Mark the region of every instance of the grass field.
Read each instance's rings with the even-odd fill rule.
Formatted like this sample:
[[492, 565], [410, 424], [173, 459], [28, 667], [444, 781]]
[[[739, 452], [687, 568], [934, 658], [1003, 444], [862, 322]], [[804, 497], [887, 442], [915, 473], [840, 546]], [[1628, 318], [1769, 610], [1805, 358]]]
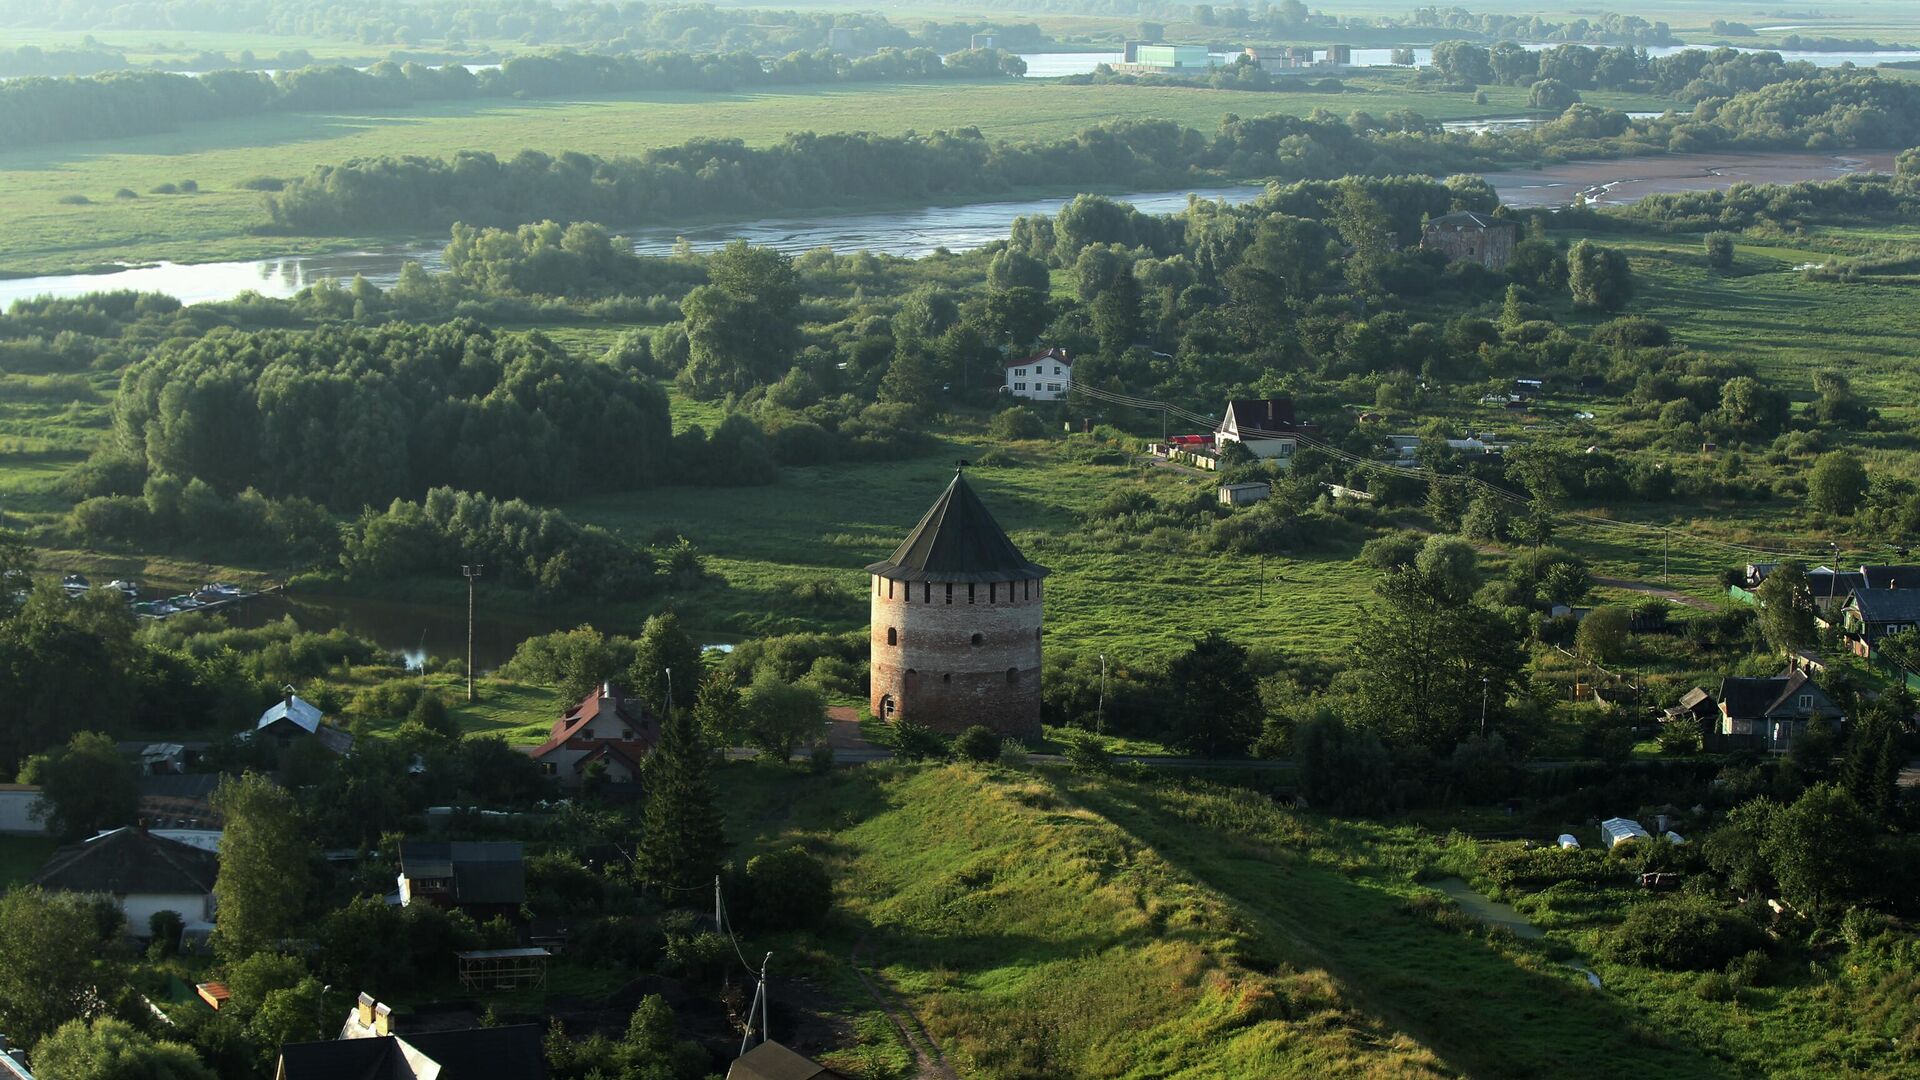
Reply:
[[[1089, 125], [1118, 118], [1162, 117], [1211, 133], [1225, 114], [1385, 112], [1408, 107], [1437, 120], [1526, 113], [1524, 89], [1489, 87], [1490, 104], [1476, 107], [1470, 95], [1412, 92], [1394, 75], [1355, 81], [1348, 93], [1258, 93], [1181, 88], [1060, 85], [1041, 81], [808, 87], [739, 94], [661, 93], [593, 98], [441, 103], [387, 112], [278, 114], [188, 125], [144, 136], [0, 152], [0, 200], [9, 210], [9, 228], [0, 233], [0, 272], [15, 274], [73, 270], [115, 261], [202, 261], [299, 253], [336, 248], [356, 238], [249, 236], [268, 220], [260, 194], [237, 186], [254, 176], [302, 176], [313, 167], [363, 156], [418, 154], [446, 156], [471, 148], [509, 156], [523, 149], [620, 156], [700, 137], [736, 137], [757, 145], [771, 144], [793, 131], [920, 131], [975, 126], [994, 138], [1039, 139], [1066, 136]], [[115, 199], [119, 187], [140, 192], [190, 179], [200, 186], [199, 194]], [[1645, 96], [1592, 94], [1590, 101], [1622, 108], [1657, 109], [1665, 104]], [[62, 205], [60, 198], [77, 194], [90, 198], [91, 205]]]
[[[953, 766], [870, 767], [811, 777], [757, 763], [728, 765], [729, 831], [748, 853], [797, 842], [826, 860], [836, 875], [840, 913], [825, 934], [843, 956], [855, 949], [899, 991], [963, 1076], [1252, 1076], [1701, 1077], [1888, 1075], [1900, 1062], [1847, 977], [1834, 971], [1793, 974], [1732, 1006], [1701, 1000], [1688, 978], [1593, 959], [1600, 936], [1637, 897], [1624, 887], [1583, 912], [1540, 917], [1545, 936], [1527, 940], [1462, 919], [1429, 883], [1477, 864], [1479, 844], [1410, 826], [1344, 822], [1279, 809], [1256, 793], [1211, 785], [1179, 786]], [[1574, 965], [1595, 967], [1606, 983], [1594, 989]]]

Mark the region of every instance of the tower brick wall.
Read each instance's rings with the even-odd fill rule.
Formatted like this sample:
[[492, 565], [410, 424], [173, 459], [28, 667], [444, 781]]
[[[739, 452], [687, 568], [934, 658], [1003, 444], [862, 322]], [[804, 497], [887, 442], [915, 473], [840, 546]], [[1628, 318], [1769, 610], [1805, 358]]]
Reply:
[[1044, 581], [1037, 578], [1009, 582], [953, 583], [899, 581], [873, 574], [871, 581], [870, 706], [875, 717], [892, 720], [910, 719], [938, 731], [952, 733], [980, 723], [1006, 735], [1028, 736], [1040, 731], [1041, 640]]

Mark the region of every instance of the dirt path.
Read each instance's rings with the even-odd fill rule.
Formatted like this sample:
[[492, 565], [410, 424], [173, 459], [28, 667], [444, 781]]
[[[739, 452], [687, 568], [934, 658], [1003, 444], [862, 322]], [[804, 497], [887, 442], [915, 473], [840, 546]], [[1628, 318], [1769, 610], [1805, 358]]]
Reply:
[[1630, 580], [1604, 577], [1593, 578], [1595, 586], [1625, 590], [1660, 598], [1692, 608], [1705, 611], [1719, 611], [1718, 605], [1694, 596], [1663, 586]]
[[915, 1080], [959, 1080], [958, 1074], [946, 1061], [939, 1048], [910, 1009], [890, 987], [885, 985], [883, 976], [871, 976], [862, 968], [861, 956], [868, 943], [864, 934], [852, 948], [849, 959], [853, 972], [888, 1019], [913, 1056]]
[[835, 751], [866, 751], [880, 749], [866, 740], [860, 727], [857, 710], [851, 706], [832, 706], [826, 710], [829, 726], [827, 742]]

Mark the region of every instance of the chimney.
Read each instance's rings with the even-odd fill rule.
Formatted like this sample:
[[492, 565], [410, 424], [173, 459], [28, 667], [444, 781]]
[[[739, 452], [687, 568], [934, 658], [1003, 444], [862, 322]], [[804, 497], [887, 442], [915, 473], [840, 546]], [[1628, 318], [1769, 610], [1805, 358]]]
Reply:
[[390, 1015], [391, 1007], [385, 1004], [377, 1004], [374, 1009], [374, 1031], [377, 1036], [388, 1036], [392, 1034]]
[[612, 686], [610, 681], [604, 681], [601, 690], [601, 697], [604, 699], [611, 699], [613, 696]]
[[357, 999], [356, 1011], [358, 1023], [365, 1028], [372, 1029], [374, 1019], [375, 1001], [366, 992], [361, 992]]

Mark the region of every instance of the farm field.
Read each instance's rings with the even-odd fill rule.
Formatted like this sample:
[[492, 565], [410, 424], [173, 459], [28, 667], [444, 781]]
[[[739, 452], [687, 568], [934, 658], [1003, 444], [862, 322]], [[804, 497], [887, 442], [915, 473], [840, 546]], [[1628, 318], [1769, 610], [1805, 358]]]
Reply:
[[[1166, 118], [1210, 133], [1228, 112], [1243, 115], [1413, 111], [1440, 120], [1525, 114], [1525, 89], [1488, 86], [1489, 104], [1475, 105], [1471, 94], [1412, 92], [1394, 75], [1352, 80], [1347, 93], [1260, 93], [1192, 88], [1061, 85], [1044, 81], [803, 87], [759, 93], [668, 92], [588, 98], [442, 103], [401, 110], [348, 113], [289, 113], [183, 125], [177, 130], [130, 138], [81, 142], [0, 153], [0, 198], [10, 209], [10, 226], [0, 238], [0, 272], [14, 275], [78, 269], [119, 261], [208, 261], [331, 250], [372, 238], [254, 235], [268, 221], [261, 194], [238, 186], [256, 176], [302, 176], [315, 166], [368, 156], [417, 154], [443, 157], [471, 149], [508, 157], [527, 148], [547, 153], [633, 154], [698, 138], [737, 138], [754, 145], [774, 144], [790, 132], [872, 131], [889, 134], [971, 126], [995, 138], [1047, 140], [1116, 118]], [[1621, 109], [1659, 110], [1667, 103], [1645, 95], [1592, 93], [1589, 101]], [[201, 190], [193, 195], [146, 195], [154, 186], [192, 179]], [[91, 200], [87, 206], [59, 202], [74, 194]], [[141, 197], [114, 198], [125, 187]]]

